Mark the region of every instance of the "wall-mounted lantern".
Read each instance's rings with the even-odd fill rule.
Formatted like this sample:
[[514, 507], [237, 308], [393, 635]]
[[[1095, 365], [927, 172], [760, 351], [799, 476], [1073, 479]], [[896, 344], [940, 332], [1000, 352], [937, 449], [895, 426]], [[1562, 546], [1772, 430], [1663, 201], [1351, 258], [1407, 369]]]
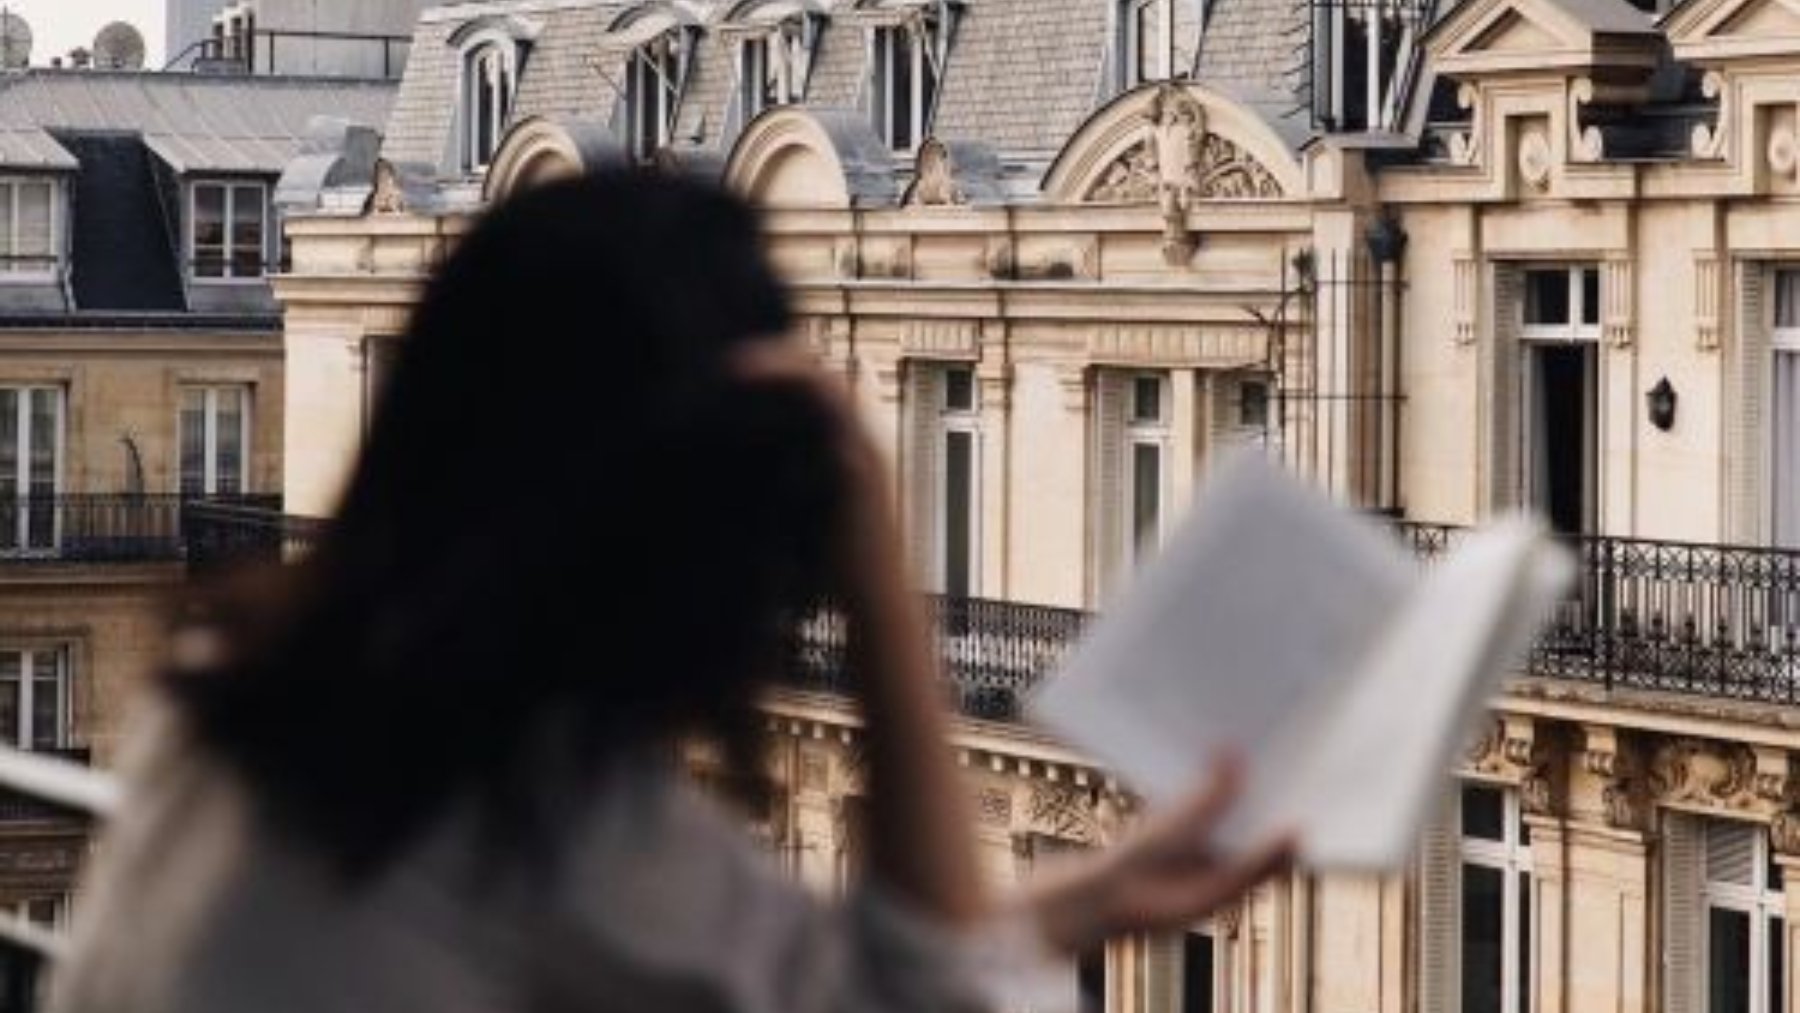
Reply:
[[1666, 432], [1672, 429], [1676, 418], [1677, 394], [1667, 377], [1663, 377], [1646, 395], [1649, 420], [1657, 429]]

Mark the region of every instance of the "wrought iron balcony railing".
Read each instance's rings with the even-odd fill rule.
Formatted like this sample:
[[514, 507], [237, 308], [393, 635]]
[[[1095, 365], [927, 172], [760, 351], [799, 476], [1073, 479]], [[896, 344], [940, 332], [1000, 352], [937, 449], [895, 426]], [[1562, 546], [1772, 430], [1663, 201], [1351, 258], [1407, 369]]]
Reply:
[[193, 497], [176, 494], [65, 494], [0, 497], [0, 564], [24, 562], [77, 562], [88, 563], [181, 562], [190, 557], [184, 536], [185, 516], [201, 504], [228, 504], [265, 511], [280, 507], [280, 496]]
[[[83, 809], [55, 803], [38, 794], [0, 786], [0, 828], [12, 824], [29, 822], [62, 821], [87, 822], [91, 816]], [[30, 755], [85, 767], [91, 763], [91, 750], [85, 746], [71, 746], [62, 748], [30, 750]]]
[[[1568, 539], [1582, 562], [1578, 587], [1556, 606], [1521, 675], [1764, 703], [1800, 705], [1800, 551], [1581, 535]], [[1000, 721], [1017, 720], [1024, 697], [1076, 643], [1091, 616], [1078, 610], [982, 599], [933, 597], [932, 612], [951, 700], [965, 716]], [[209, 503], [187, 507], [184, 540], [191, 567], [205, 569], [249, 557], [272, 561], [291, 557], [319, 534], [322, 522], [241, 506]], [[790, 683], [796, 687], [849, 693], [846, 623], [834, 611], [824, 608], [798, 625]], [[1461, 528], [1396, 520], [1392, 528], [1414, 554], [1427, 563], [1456, 545]]]

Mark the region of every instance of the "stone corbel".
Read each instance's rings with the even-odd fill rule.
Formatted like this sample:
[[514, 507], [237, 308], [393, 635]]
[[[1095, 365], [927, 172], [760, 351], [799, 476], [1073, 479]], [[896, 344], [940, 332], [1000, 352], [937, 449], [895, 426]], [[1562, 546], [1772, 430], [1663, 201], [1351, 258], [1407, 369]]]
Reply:
[[1633, 263], [1628, 252], [1611, 254], [1602, 264], [1602, 329], [1606, 341], [1612, 348], [1627, 348], [1632, 344], [1635, 330], [1635, 296]]
[[1702, 351], [1715, 351], [1719, 348], [1722, 311], [1721, 265], [1717, 253], [1712, 250], [1697, 250], [1694, 256], [1694, 293], [1696, 333], [1696, 347]]
[[1472, 251], [1458, 250], [1453, 255], [1454, 291], [1453, 329], [1454, 343], [1459, 346], [1470, 346], [1476, 341], [1478, 333], [1479, 303], [1479, 279], [1478, 260]]
[[1692, 156], [1702, 159], [1720, 159], [1727, 155], [1732, 120], [1736, 113], [1729, 82], [1723, 73], [1712, 69], [1704, 75], [1701, 86], [1704, 97], [1717, 103], [1717, 115], [1712, 124], [1699, 124], [1693, 128], [1690, 138]]
[[1634, 753], [1622, 739], [1617, 729], [1607, 726], [1583, 725], [1583, 770], [1601, 781], [1601, 801], [1605, 821], [1608, 826], [1619, 829], [1640, 830], [1644, 828], [1649, 810], [1646, 800], [1640, 765]]
[[1471, 166], [1478, 164], [1482, 157], [1483, 140], [1485, 129], [1484, 116], [1479, 90], [1475, 85], [1466, 83], [1460, 86], [1457, 93], [1457, 102], [1460, 108], [1471, 111], [1471, 118], [1467, 132], [1456, 134], [1450, 138], [1449, 149], [1451, 161], [1456, 165]]
[[1552, 773], [1550, 744], [1543, 736], [1544, 729], [1529, 717], [1508, 715], [1493, 719], [1485, 734], [1469, 747], [1465, 755], [1465, 769], [1477, 776], [1518, 785], [1522, 804], [1527, 812], [1540, 815], [1549, 815], [1557, 808]]

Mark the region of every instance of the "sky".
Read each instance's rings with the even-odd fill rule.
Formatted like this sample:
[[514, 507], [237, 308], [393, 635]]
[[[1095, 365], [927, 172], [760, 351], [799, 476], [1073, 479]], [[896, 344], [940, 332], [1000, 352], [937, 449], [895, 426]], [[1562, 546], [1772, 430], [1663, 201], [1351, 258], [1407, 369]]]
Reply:
[[78, 46], [91, 48], [94, 37], [102, 26], [111, 21], [124, 20], [136, 26], [147, 38], [148, 66], [159, 67], [164, 62], [165, 0], [0, 0], [0, 5], [25, 19], [31, 26], [34, 39], [32, 64], [47, 65], [51, 57], [65, 54]]

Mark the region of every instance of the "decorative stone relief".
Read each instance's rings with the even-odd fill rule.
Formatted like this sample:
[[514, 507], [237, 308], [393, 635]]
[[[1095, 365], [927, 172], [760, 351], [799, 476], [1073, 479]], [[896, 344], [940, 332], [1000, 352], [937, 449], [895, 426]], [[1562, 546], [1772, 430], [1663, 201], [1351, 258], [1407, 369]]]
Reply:
[[1519, 134], [1516, 159], [1521, 181], [1539, 191], [1547, 190], [1551, 180], [1554, 156], [1546, 126], [1541, 120], [1532, 120], [1522, 125]]
[[1758, 749], [1744, 744], [1710, 742], [1689, 737], [1665, 742], [1655, 753], [1650, 774], [1650, 786], [1661, 802], [1695, 808], [1709, 808], [1772, 813], [1788, 809], [1793, 798], [1785, 751], [1777, 749]]
[[982, 257], [982, 264], [989, 277], [998, 280], [1008, 280], [1017, 276], [1018, 270], [1016, 247], [1010, 238], [1001, 236], [987, 238]]
[[1602, 266], [1603, 275], [1601, 290], [1603, 294], [1602, 331], [1606, 342], [1614, 348], [1628, 348], [1632, 343], [1635, 327], [1635, 288], [1633, 282], [1633, 264], [1628, 253], [1618, 253], [1607, 257]]
[[1454, 135], [1450, 138], [1449, 151], [1451, 161], [1456, 165], [1471, 166], [1477, 164], [1481, 157], [1482, 139], [1484, 132], [1484, 120], [1479, 91], [1474, 85], [1465, 83], [1458, 88], [1457, 103], [1460, 108], [1470, 111], [1471, 117], [1468, 131]]
[[1259, 326], [1225, 325], [1114, 324], [1096, 327], [1088, 333], [1088, 353], [1095, 361], [1167, 364], [1172, 362], [1195, 363], [1221, 368], [1242, 366], [1267, 361], [1268, 333]]
[[1034, 832], [1087, 844], [1097, 843], [1100, 839], [1096, 808], [1089, 792], [1072, 786], [1046, 783], [1034, 783], [1031, 789], [1027, 813], [1028, 824]]
[[801, 789], [810, 792], [826, 792], [829, 787], [829, 761], [825, 755], [815, 750], [802, 750], [800, 757], [800, 772], [799, 781]]
[[1570, 160], [1578, 162], [1598, 162], [1604, 157], [1604, 138], [1598, 127], [1582, 126], [1582, 114], [1585, 107], [1593, 102], [1595, 95], [1595, 86], [1590, 78], [1577, 78], [1570, 84], [1568, 93], [1567, 114]]
[[1509, 782], [1518, 785], [1522, 804], [1527, 812], [1543, 815], [1551, 814], [1557, 806], [1551, 777], [1552, 769], [1550, 745], [1541, 734], [1542, 729], [1529, 718], [1508, 716], [1494, 719], [1464, 753], [1464, 770], [1479, 777]]
[[1172, 266], [1187, 263], [1196, 246], [1186, 219], [1196, 201], [1276, 198], [1284, 195], [1280, 184], [1265, 166], [1233, 142], [1208, 131], [1204, 107], [1183, 85], [1169, 84], [1160, 88], [1150, 103], [1142, 136], [1103, 171], [1084, 199], [1092, 202], [1157, 203], [1164, 221], [1164, 260]]
[[1800, 125], [1795, 115], [1777, 116], [1772, 109], [1769, 114], [1771, 120], [1766, 148], [1766, 157], [1769, 168], [1777, 175], [1791, 179], [1800, 173], [1800, 137], [1795, 134]]
[[1015, 261], [1015, 274], [1018, 279], [1031, 281], [1093, 279], [1098, 277], [1099, 245], [1094, 241], [1077, 241], [1064, 246], [1041, 252], [1027, 260]]
[[1644, 828], [1649, 808], [1646, 803], [1642, 773], [1635, 755], [1615, 728], [1600, 726], [1585, 726], [1582, 731], [1584, 737], [1583, 754], [1583, 768], [1602, 782], [1601, 797], [1604, 819], [1607, 825], [1620, 829], [1640, 830]]
[[971, 320], [941, 320], [910, 318], [902, 323], [900, 339], [901, 348], [908, 354], [919, 356], [941, 356], [972, 357], [979, 353], [978, 324]]
[[914, 179], [905, 196], [904, 203], [911, 206], [945, 206], [966, 204], [966, 198], [955, 182], [953, 165], [948, 147], [934, 136], [926, 139], [921, 145], [916, 158]]
[[873, 244], [864, 251], [861, 267], [861, 276], [867, 278], [908, 279], [912, 273], [912, 249], [910, 241], [901, 239], [881, 244]]
[[976, 797], [978, 821], [983, 825], [995, 827], [1009, 827], [1012, 821], [1013, 807], [1012, 793], [1007, 789], [999, 787], [984, 787], [978, 791]]
[[1712, 249], [1695, 252], [1694, 263], [1694, 307], [1697, 349], [1704, 351], [1716, 351], [1719, 347], [1722, 312], [1721, 267], [1718, 255]]
[[1454, 284], [1453, 333], [1455, 343], [1460, 346], [1472, 345], [1477, 340], [1479, 309], [1479, 283], [1478, 260], [1471, 251], [1456, 251], [1453, 257]]
[[832, 261], [838, 277], [849, 279], [860, 277], [862, 270], [862, 261], [857, 242], [853, 239], [841, 239], [834, 242], [832, 250]]
[[1717, 70], [1710, 70], [1704, 76], [1702, 82], [1702, 93], [1705, 98], [1718, 103], [1716, 117], [1712, 124], [1699, 124], [1693, 128], [1690, 138], [1690, 149], [1695, 158], [1716, 159], [1725, 157], [1729, 142], [1730, 126], [1736, 114], [1732, 93], [1725, 75]]

